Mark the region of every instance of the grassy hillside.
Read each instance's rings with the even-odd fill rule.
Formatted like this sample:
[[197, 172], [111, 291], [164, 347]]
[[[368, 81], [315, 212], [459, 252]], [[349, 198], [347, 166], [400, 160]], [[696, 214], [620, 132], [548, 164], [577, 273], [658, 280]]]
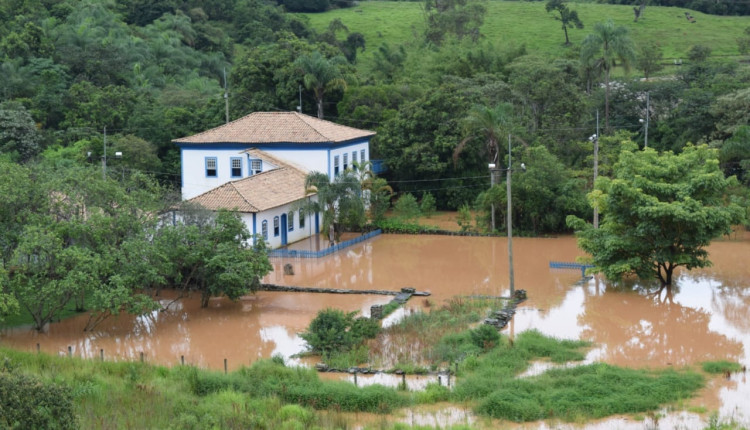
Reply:
[[[611, 18], [619, 25], [628, 26], [635, 41], [657, 40], [663, 47], [665, 62], [684, 57], [691, 46], [698, 44], [710, 46], [713, 56], [739, 56], [736, 40], [750, 24], [750, 18], [716, 16], [690, 11], [696, 22], [691, 24], [685, 17], [683, 8], [648, 6], [640, 20], [634, 23], [632, 6], [610, 5], [587, 3], [570, 3], [569, 7], [577, 11], [586, 28], [569, 30], [570, 39], [574, 46], [580, 44], [596, 22]], [[392, 46], [403, 44], [409, 49], [416, 49], [420, 44], [424, 24], [422, 2], [363, 1], [355, 8], [335, 10], [320, 14], [306, 14], [314, 28], [323, 31], [331, 20], [339, 17], [350, 30], [364, 34], [368, 49], [360, 55], [361, 62], [366, 68], [370, 63], [373, 53], [381, 43], [386, 42]], [[559, 22], [544, 10], [545, 2], [516, 2], [491, 0], [481, 33], [497, 47], [525, 44], [529, 51], [560, 55], [561, 49], [575, 49], [563, 47], [564, 35]]]

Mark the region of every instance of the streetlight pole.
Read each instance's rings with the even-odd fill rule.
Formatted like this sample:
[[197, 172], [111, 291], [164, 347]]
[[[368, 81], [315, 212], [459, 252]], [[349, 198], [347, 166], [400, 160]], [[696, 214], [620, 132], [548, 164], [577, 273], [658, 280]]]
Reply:
[[511, 134], [508, 135], [508, 165], [506, 171], [506, 185], [507, 207], [507, 226], [509, 266], [510, 298], [512, 298], [514, 294], [514, 275], [513, 260], [512, 237], [512, 214], [511, 181], [511, 168], [512, 164], [511, 151]]

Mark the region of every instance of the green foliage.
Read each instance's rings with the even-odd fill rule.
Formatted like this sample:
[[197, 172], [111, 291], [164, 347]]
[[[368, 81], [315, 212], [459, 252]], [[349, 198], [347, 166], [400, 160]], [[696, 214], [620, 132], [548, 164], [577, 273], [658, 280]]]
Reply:
[[672, 371], [652, 372], [620, 368], [604, 364], [594, 364], [565, 369], [551, 370], [537, 377], [508, 381], [480, 402], [477, 411], [488, 416], [516, 421], [531, 421], [554, 418], [572, 421], [589, 418], [599, 418], [615, 414], [644, 412], [657, 409], [659, 405], [684, 399], [703, 386], [703, 380], [700, 375], [688, 372], [679, 373]]
[[459, 209], [457, 217], [457, 222], [462, 232], [466, 232], [471, 231], [472, 227], [472, 221], [471, 212], [468, 204], [463, 204]]
[[10, 154], [16, 160], [20, 162], [27, 162], [41, 151], [41, 136], [32, 119], [27, 110], [21, 104], [4, 103], [0, 103], [0, 154]]
[[557, 12], [560, 16], [554, 16], [555, 19], [561, 22], [565, 37], [565, 45], [569, 45], [570, 41], [568, 35], [568, 27], [582, 29], [584, 26], [578, 15], [577, 11], [573, 10], [570, 10], [564, 0], [548, 0], [544, 7], [548, 13], [553, 11]]
[[35, 377], [20, 373], [12, 372], [2, 369], [0, 373], [0, 426], [9, 429], [78, 429], [78, 425], [70, 390], [57, 384], [40, 381]]
[[436, 226], [422, 225], [415, 223], [407, 223], [391, 218], [387, 218], [374, 224], [382, 230], [387, 233], [416, 234], [423, 234], [437, 231], [439, 229]]
[[319, 312], [317, 316], [312, 320], [307, 330], [300, 335], [308, 344], [313, 352], [325, 355], [337, 352], [346, 352], [366, 339], [374, 337], [378, 333], [379, 322], [370, 320], [366, 318], [354, 318], [357, 312], [346, 313], [337, 309], [328, 308]]
[[449, 34], [459, 39], [466, 37], [475, 42], [480, 38], [479, 30], [484, 20], [484, 16], [487, 11], [486, 1], [480, 0], [450, 0], [446, 1], [424, 0], [425, 16], [425, 38], [427, 42], [437, 45], [441, 44]]
[[493, 348], [500, 343], [500, 335], [495, 327], [485, 324], [483, 324], [469, 332], [472, 343], [479, 348], [485, 351]]
[[419, 205], [415, 197], [409, 193], [405, 193], [396, 202], [394, 206], [394, 216], [401, 222], [406, 223], [415, 222], [421, 214]]
[[701, 367], [705, 372], [710, 373], [717, 374], [721, 374], [729, 372], [736, 372], [741, 370], [742, 366], [736, 362], [732, 362], [724, 360], [720, 360], [718, 361], [708, 361], [701, 363]]
[[662, 70], [664, 68], [663, 61], [663, 54], [662, 49], [659, 43], [655, 41], [650, 41], [646, 43], [639, 44], [635, 64], [637, 69], [642, 71], [646, 79]]
[[424, 216], [428, 218], [432, 216], [436, 211], [436, 201], [434, 196], [430, 193], [423, 193], [422, 198], [419, 204], [419, 211], [423, 217]]
[[522, 336], [519, 336], [515, 343], [515, 347], [525, 350], [534, 357], [541, 357], [550, 358], [553, 362], [560, 363], [571, 361], [581, 361], [586, 357], [579, 349], [587, 347], [592, 343], [584, 341], [560, 340], [549, 337], [542, 334], [536, 330], [529, 330], [524, 332]]
[[687, 146], [682, 154], [676, 155], [670, 152], [659, 154], [651, 148], [634, 152], [623, 151], [616, 165], [613, 179], [599, 177], [595, 190], [590, 196], [601, 209], [603, 220], [598, 230], [584, 223], [580, 218], [569, 217], [568, 222], [577, 232], [580, 247], [591, 255], [593, 264], [610, 279], [619, 279], [624, 275], [635, 274], [644, 279], [657, 278], [664, 285], [671, 285], [673, 269], [683, 265], [687, 270], [710, 265], [705, 247], [715, 238], [731, 231], [731, 227], [742, 220], [741, 209], [735, 204], [726, 202], [724, 194], [733, 181], [724, 177], [718, 166], [717, 151], [704, 146]]
[[317, 50], [309, 54], [302, 55], [295, 60], [294, 64], [302, 76], [302, 81], [307, 89], [313, 91], [316, 101], [318, 118], [323, 119], [324, 113], [323, 105], [325, 94], [338, 89], [346, 89], [345, 68], [346, 60], [343, 56], [338, 56], [331, 58], [327, 58]]

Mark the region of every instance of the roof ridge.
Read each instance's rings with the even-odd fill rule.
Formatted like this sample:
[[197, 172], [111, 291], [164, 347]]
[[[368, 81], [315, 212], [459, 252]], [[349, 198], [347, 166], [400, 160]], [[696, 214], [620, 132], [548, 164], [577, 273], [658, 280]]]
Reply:
[[257, 212], [259, 212], [259, 209], [249, 201], [241, 191], [235, 186], [235, 182], [239, 182], [237, 181], [231, 181], [227, 183], [232, 185], [232, 187], [237, 194], [242, 198], [244, 202], [248, 204], [248, 206], [255, 210]]
[[[314, 117], [297, 112], [290, 112], [295, 116], [310, 129], [314, 131], [317, 135], [329, 141], [334, 141], [328, 136], [324, 135], [315, 127], [307, 121], [306, 117], [309, 118], [314, 118]], [[315, 118], [316, 119], [320, 120], [319, 118]]]

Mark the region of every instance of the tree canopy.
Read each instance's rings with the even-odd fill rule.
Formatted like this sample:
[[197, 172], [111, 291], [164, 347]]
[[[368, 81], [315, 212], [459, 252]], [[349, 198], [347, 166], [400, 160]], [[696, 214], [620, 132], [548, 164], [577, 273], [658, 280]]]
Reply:
[[635, 275], [645, 280], [657, 278], [663, 285], [672, 285], [674, 270], [679, 267], [690, 269], [711, 265], [705, 247], [714, 239], [729, 233], [732, 226], [741, 221], [741, 207], [727, 200], [726, 191], [735, 179], [725, 178], [719, 167], [717, 151], [702, 145], [686, 147], [680, 155], [669, 152], [659, 153], [653, 149], [623, 151], [614, 167], [613, 178], [600, 177], [593, 192], [589, 196], [601, 209], [603, 220], [599, 229], [574, 216], [568, 217], [568, 224], [575, 228], [580, 247], [591, 255], [594, 270], [602, 272], [610, 279], [617, 280], [628, 275]]

